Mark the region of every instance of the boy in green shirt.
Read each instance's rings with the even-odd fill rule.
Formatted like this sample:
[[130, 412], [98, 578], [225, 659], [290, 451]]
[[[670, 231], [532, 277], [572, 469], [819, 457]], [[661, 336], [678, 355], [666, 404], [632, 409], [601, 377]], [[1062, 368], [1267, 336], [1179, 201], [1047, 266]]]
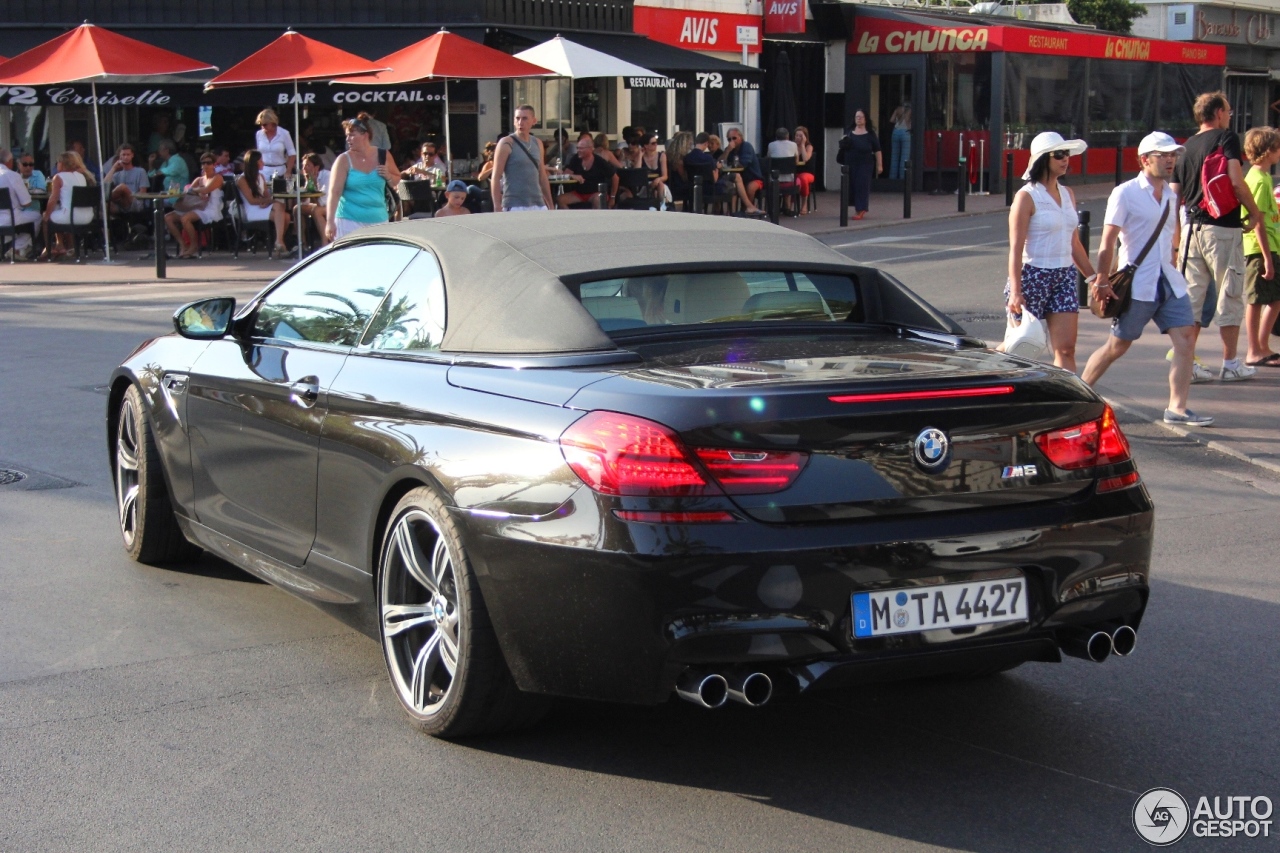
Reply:
[[1280, 315], [1280, 273], [1268, 280], [1263, 278], [1265, 250], [1280, 258], [1280, 213], [1274, 193], [1270, 170], [1280, 159], [1280, 131], [1270, 127], [1260, 127], [1249, 130], [1245, 137], [1244, 154], [1252, 165], [1244, 179], [1264, 219], [1269, 246], [1262, 247], [1251, 225], [1243, 235], [1245, 259], [1245, 325], [1247, 340], [1246, 364], [1255, 367], [1280, 367], [1280, 355], [1270, 349], [1269, 342], [1271, 331]]

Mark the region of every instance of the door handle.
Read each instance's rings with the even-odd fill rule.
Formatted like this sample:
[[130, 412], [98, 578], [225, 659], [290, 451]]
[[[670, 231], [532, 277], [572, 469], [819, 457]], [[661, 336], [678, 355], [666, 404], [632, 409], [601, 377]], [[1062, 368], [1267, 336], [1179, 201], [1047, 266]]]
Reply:
[[317, 377], [306, 377], [290, 385], [290, 400], [302, 406], [309, 408], [317, 402], [319, 390]]

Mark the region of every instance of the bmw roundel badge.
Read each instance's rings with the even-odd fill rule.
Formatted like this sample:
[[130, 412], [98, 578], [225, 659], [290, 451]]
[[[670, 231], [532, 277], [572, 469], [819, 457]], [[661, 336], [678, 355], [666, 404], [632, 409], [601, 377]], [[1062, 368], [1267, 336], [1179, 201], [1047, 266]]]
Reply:
[[914, 460], [919, 468], [927, 473], [936, 474], [946, 469], [950, 462], [951, 451], [950, 442], [946, 434], [940, 429], [929, 427], [921, 431], [914, 440], [913, 451]]

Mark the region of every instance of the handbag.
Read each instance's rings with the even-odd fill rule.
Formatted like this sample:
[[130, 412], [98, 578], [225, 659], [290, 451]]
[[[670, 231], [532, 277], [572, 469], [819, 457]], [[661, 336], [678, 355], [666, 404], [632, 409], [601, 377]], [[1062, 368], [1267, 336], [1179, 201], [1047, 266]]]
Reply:
[[1115, 297], [1104, 300], [1099, 297], [1096, 289], [1090, 288], [1089, 307], [1094, 316], [1105, 319], [1112, 319], [1126, 312], [1130, 307], [1132, 300], [1132, 287], [1134, 275], [1158, 240], [1169, 214], [1170, 206], [1167, 200], [1156, 228], [1136, 259], [1108, 276], [1108, 280]]
[[186, 193], [175, 201], [173, 210], [182, 213], [198, 211], [205, 208], [209, 200], [209, 196], [202, 195], [195, 193]]
[[1038, 318], [1024, 308], [1021, 322], [1015, 325], [1012, 314], [1007, 316], [1007, 326], [1003, 341], [1003, 352], [1033, 360], [1041, 355], [1048, 343], [1047, 330], [1044, 320]]

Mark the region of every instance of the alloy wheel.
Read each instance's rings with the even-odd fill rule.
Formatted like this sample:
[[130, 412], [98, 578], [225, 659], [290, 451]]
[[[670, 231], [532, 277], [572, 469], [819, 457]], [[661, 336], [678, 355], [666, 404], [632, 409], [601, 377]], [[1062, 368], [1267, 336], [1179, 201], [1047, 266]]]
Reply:
[[442, 708], [453, 684], [461, 653], [462, 619], [453, 557], [445, 540], [433, 520], [422, 510], [412, 509], [399, 517], [389, 537], [383, 558], [380, 585], [381, 632], [392, 679], [404, 705], [420, 716], [431, 716]]
[[126, 547], [132, 547], [138, 528], [138, 499], [140, 488], [139, 455], [139, 439], [135, 411], [127, 399], [120, 407], [116, 446], [116, 487], [119, 522]]

